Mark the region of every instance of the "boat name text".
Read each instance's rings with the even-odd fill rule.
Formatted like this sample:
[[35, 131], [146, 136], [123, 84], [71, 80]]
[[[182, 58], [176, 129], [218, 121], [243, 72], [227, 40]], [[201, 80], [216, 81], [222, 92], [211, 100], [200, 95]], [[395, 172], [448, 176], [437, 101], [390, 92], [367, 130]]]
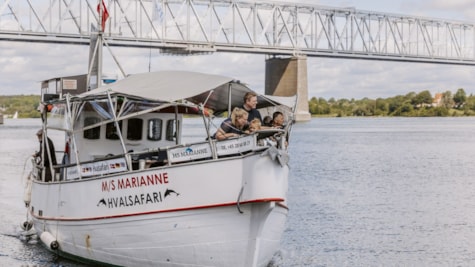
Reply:
[[139, 205], [158, 203], [162, 202], [162, 196], [161, 192], [154, 192], [150, 193], [137, 195], [130, 195], [117, 197], [105, 198], [100, 200], [97, 206], [101, 206], [102, 205], [108, 208], [112, 208], [129, 207]]
[[205, 155], [209, 154], [209, 150], [207, 148], [203, 148], [201, 149], [193, 150], [189, 149], [181, 152], [173, 153], [173, 157], [177, 158], [191, 156], [201, 155], [205, 154]]
[[169, 183], [168, 176], [168, 172], [153, 174], [149, 175], [133, 177], [120, 178], [108, 180], [102, 182], [102, 192], [106, 191], [107, 192], [125, 189], [136, 188], [147, 186], [160, 185], [167, 184]]

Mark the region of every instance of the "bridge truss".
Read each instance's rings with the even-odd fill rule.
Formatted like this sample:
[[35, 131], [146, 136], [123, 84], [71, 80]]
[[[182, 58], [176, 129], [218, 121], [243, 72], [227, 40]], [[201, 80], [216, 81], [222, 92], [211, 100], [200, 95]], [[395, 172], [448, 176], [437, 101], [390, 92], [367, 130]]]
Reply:
[[[254, 53], [274, 55], [305, 55], [309, 56], [423, 62], [469, 65], [475, 65], [475, 25], [471, 23], [403, 15], [358, 10], [351, 8], [339, 8], [293, 3], [264, 1], [204, 0], [104, 0], [108, 13], [103, 36], [108, 46], [139, 47], [160, 49], [163, 53], [186, 54], [223, 52]], [[99, 0], [0, 0], [0, 40], [32, 42], [76, 44], [88, 45], [92, 34], [96, 33], [102, 19], [97, 10]]]

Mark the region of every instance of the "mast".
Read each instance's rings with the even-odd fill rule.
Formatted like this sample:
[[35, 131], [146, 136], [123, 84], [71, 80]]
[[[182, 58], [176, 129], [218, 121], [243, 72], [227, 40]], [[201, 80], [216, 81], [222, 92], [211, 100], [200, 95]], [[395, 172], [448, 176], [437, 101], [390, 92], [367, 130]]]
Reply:
[[109, 16], [108, 12], [103, 0], [98, 1], [97, 9], [99, 17], [97, 24], [97, 26], [92, 25], [91, 34], [89, 54], [89, 65], [87, 77], [87, 91], [100, 87], [102, 84], [102, 77], [103, 39], [103, 35], [105, 27], [105, 23]]

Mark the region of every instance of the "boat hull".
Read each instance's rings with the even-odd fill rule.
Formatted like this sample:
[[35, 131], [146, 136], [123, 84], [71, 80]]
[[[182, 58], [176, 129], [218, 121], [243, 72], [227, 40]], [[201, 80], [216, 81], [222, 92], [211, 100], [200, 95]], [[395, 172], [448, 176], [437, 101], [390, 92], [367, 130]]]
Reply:
[[279, 246], [287, 215], [287, 209], [271, 202], [242, 205], [242, 214], [233, 206], [211, 208], [162, 214], [154, 214], [131, 217], [125, 220], [120, 218], [76, 222], [60, 221], [36, 222], [34, 227], [46, 229], [57, 238], [61, 251], [79, 258], [121, 266], [266, 266]]
[[30, 211], [39, 235], [45, 232], [52, 236], [59, 244], [58, 253], [98, 262], [122, 266], [266, 266], [278, 249], [287, 216], [286, 200], [288, 167], [260, 153], [226, 159], [193, 163], [102, 177], [102, 178], [54, 183], [33, 183]]

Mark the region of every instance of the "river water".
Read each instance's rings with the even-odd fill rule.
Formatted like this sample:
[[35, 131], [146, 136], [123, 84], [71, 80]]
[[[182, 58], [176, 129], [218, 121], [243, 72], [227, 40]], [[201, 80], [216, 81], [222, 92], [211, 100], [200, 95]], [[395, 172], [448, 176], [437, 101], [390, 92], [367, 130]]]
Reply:
[[[299, 266], [475, 266], [475, 149], [475, 118], [318, 118], [294, 125], [290, 142], [291, 167], [289, 189], [289, 216], [280, 251], [276, 255], [271, 266], [276, 267]], [[35, 134], [40, 125], [38, 120], [29, 119], [7, 120], [0, 128], [0, 208], [2, 212], [0, 223], [0, 266], [86, 266], [54, 256], [40, 245], [23, 241], [18, 237], [20, 223], [25, 220], [26, 212], [22, 200], [23, 189], [22, 178], [26, 175], [25, 166], [26, 160], [38, 146]]]

